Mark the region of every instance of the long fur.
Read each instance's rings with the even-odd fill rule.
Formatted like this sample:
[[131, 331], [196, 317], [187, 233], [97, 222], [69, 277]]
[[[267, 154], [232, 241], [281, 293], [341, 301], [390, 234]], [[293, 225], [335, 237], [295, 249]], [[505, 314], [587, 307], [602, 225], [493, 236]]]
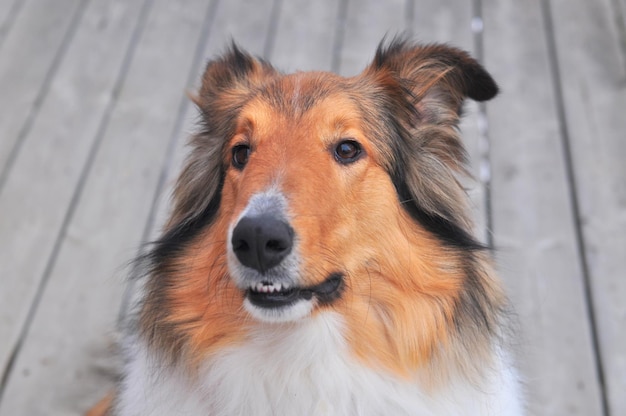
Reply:
[[[191, 140], [191, 152], [175, 188], [173, 210], [164, 232], [143, 261], [147, 281], [142, 301], [124, 347], [129, 360], [112, 409], [114, 415], [209, 414], [215, 415], [326, 414], [522, 415], [517, 378], [506, 348], [506, 300], [492, 270], [488, 252], [472, 235], [465, 193], [457, 178], [466, 172], [466, 155], [457, 127], [464, 99], [489, 100], [499, 91], [491, 76], [467, 53], [446, 45], [418, 45], [401, 38], [380, 44], [372, 63], [359, 75], [348, 79], [324, 72], [284, 74], [232, 45], [228, 52], [208, 64], [199, 93], [193, 98], [202, 115], [202, 128]], [[235, 228], [242, 218], [270, 216], [286, 223], [294, 235], [293, 248], [281, 264], [260, 273], [242, 264], [232, 241]], [[310, 295], [285, 308], [256, 307], [250, 296], [250, 287], [290, 283]], [[342, 162], [333, 152], [345, 140], [360, 145], [356, 159]], [[251, 149], [245, 165], [232, 162], [234, 148], [243, 145]]]

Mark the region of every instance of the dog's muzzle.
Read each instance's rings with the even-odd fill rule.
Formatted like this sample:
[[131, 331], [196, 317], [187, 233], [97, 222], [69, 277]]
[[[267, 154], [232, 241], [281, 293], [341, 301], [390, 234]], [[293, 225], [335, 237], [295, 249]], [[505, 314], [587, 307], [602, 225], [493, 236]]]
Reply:
[[300, 286], [297, 280], [298, 270], [294, 266], [295, 256], [293, 252], [295, 233], [292, 227], [284, 219], [271, 215], [245, 216], [240, 219], [232, 231], [231, 242], [232, 251], [243, 270], [239, 268], [239, 273], [242, 277], [239, 284], [240, 288], [244, 290], [247, 300], [256, 307], [275, 310], [296, 304], [300, 301], [309, 301], [315, 298], [318, 303], [329, 303], [336, 299], [340, 296], [344, 278], [343, 273], [332, 273], [321, 283], [309, 286]]

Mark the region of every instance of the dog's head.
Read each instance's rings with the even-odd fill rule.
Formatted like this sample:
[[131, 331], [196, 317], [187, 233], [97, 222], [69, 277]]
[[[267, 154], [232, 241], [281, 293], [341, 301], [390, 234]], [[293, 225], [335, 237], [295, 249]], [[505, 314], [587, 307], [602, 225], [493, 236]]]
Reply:
[[358, 76], [347, 78], [324, 72], [302, 72], [286, 75], [233, 46], [228, 53], [207, 65], [200, 91], [194, 99], [202, 115], [202, 130], [192, 138], [192, 151], [175, 189], [173, 212], [165, 233], [152, 252], [154, 266], [144, 309], [144, 323], [175, 345], [186, 342], [199, 351], [238, 341], [253, 323], [297, 321], [325, 310], [334, 310], [343, 316], [358, 354], [368, 358], [373, 352], [401, 367], [413, 367], [449, 336], [448, 328], [456, 326], [459, 308], [480, 307], [486, 295], [465, 295], [467, 285], [479, 279], [473, 276], [479, 244], [471, 237], [464, 192], [455, 177], [464, 171], [465, 153], [456, 130], [464, 98], [487, 101], [497, 93], [497, 86], [487, 72], [465, 52], [443, 45], [420, 46], [398, 39], [378, 49], [374, 61]]

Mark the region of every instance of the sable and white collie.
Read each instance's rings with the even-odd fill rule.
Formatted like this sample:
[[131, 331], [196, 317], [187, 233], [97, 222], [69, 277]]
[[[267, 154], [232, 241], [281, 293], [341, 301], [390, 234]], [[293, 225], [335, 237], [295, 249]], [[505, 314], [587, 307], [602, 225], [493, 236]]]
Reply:
[[380, 45], [373, 61], [360, 75], [348, 78], [325, 72], [285, 74], [233, 45], [226, 54], [208, 63], [199, 93], [192, 98], [202, 113], [202, 128], [191, 140], [192, 150], [174, 191], [174, 207], [163, 234], [144, 258], [146, 281], [134, 324], [122, 341], [126, 367], [115, 393], [97, 412], [118, 416], [227, 415], [523, 415], [518, 378], [506, 348], [506, 299], [492, 271], [488, 252], [472, 236], [465, 191], [456, 179], [465, 172], [465, 152], [456, 127], [465, 97], [484, 102], [496, 95], [498, 88], [489, 74], [465, 52], [445, 45], [418, 45], [401, 38]]

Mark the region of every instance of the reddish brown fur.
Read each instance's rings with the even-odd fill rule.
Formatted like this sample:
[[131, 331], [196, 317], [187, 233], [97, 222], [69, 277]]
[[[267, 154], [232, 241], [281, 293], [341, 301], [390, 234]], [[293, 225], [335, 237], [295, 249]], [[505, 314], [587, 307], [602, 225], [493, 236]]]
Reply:
[[[350, 348], [367, 365], [405, 376], [422, 369], [428, 382], [441, 379], [449, 371], [476, 369], [473, 357], [485, 355], [505, 298], [491, 279], [487, 257], [465, 242], [471, 224], [466, 213], [464, 192], [454, 177], [464, 167], [464, 151], [456, 131], [459, 109], [466, 95], [481, 100], [495, 95], [495, 84], [486, 87], [475, 80], [485, 76], [478, 65], [466, 53], [443, 46], [414, 46], [399, 42], [379, 52], [374, 63], [359, 76], [345, 79], [329, 73], [278, 74], [273, 68], [234, 49], [231, 54], [208, 65], [199, 95], [193, 99], [204, 114], [206, 129], [192, 139], [193, 150], [175, 191], [175, 207], [164, 238], [153, 254], [154, 263], [141, 316], [142, 331], [155, 347], [175, 359], [185, 358], [191, 367], [225, 346], [244, 342], [249, 328], [256, 324], [242, 307], [243, 295], [229, 277], [226, 262], [227, 231], [247, 204], [251, 195], [276, 183], [288, 199], [291, 226], [296, 230], [306, 285], [319, 283], [338, 270], [345, 275], [346, 290], [338, 301], [315, 310], [333, 309], [345, 318]], [[343, 138], [351, 138], [362, 144], [365, 156], [354, 164], [341, 165], [333, 158], [332, 149]], [[229, 167], [230, 148], [244, 142], [252, 148], [251, 158], [243, 171]], [[416, 220], [415, 214], [427, 219], [425, 225]], [[455, 245], [448, 233], [463, 241]], [[173, 249], [170, 240], [180, 241]]]
[[[321, 283], [330, 273], [339, 272], [345, 276], [345, 290], [340, 298], [313, 311], [333, 310], [345, 318], [347, 340], [355, 355], [366, 365], [402, 376], [420, 374], [426, 387], [442, 381], [453, 371], [472, 376], [479, 374], [479, 365], [486, 365], [505, 301], [499, 287], [492, 281], [488, 258], [469, 235], [471, 223], [467, 216], [464, 193], [455, 176], [464, 172], [465, 154], [456, 130], [461, 104], [466, 96], [482, 101], [491, 98], [498, 90], [488, 74], [464, 52], [442, 45], [420, 46], [394, 40], [388, 47], [380, 47], [373, 63], [358, 77], [344, 78], [328, 73], [301, 73], [285, 75], [233, 47], [229, 54], [208, 64], [199, 95], [193, 98], [203, 114], [204, 129], [192, 138], [193, 150], [178, 181], [174, 196], [175, 206], [163, 236], [147, 258], [149, 276], [139, 322], [141, 333], [164, 359], [182, 360], [190, 370], [224, 347], [245, 343], [250, 328], [257, 324], [242, 307], [244, 296], [232, 281], [226, 263], [227, 231], [255, 193], [276, 185], [287, 199], [290, 223], [297, 235], [304, 285]], [[356, 162], [344, 166], [333, 158], [332, 148], [345, 137], [360, 142], [365, 155]], [[248, 144], [253, 151], [244, 170], [230, 168], [231, 147]], [[108, 398], [92, 411], [104, 415], [111, 402]]]

